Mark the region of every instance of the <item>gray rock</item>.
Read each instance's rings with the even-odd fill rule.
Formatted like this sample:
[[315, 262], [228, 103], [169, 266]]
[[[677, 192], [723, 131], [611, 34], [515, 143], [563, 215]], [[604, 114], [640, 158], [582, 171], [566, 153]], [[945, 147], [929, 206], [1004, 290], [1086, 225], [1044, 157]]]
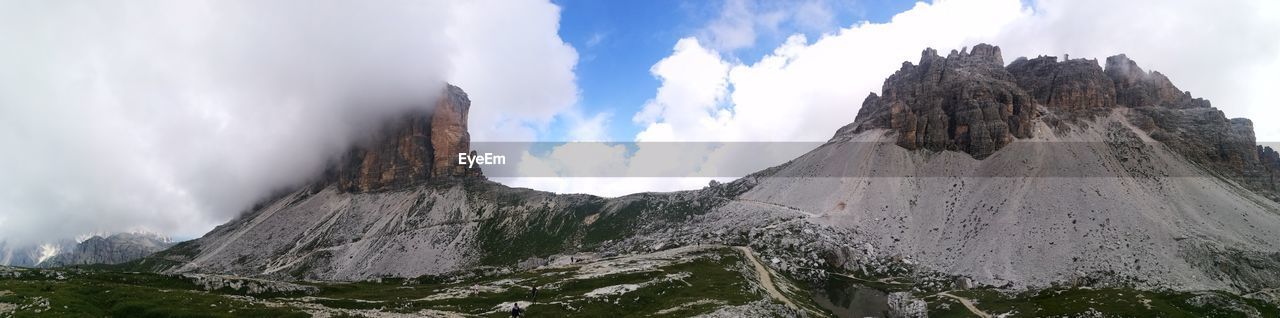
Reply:
[[934, 49], [925, 49], [917, 66], [906, 63], [885, 81], [881, 96], [871, 95], [865, 100], [851, 131], [855, 133], [872, 129], [887, 128], [897, 132], [897, 144], [908, 149], [955, 150], [966, 152], [977, 158], [984, 158], [1017, 138], [1030, 137], [1032, 120], [1037, 117], [1033, 98], [1017, 85], [1015, 77], [1006, 70], [998, 47], [980, 44], [975, 46], [972, 53], [954, 51], [945, 58], [938, 56]]
[[220, 275], [198, 274], [183, 274], [179, 276], [188, 280], [207, 291], [228, 291], [250, 295], [285, 294], [313, 294], [319, 292], [319, 287], [267, 280]]
[[895, 292], [888, 295], [889, 316], [896, 318], [927, 318], [927, 303], [924, 301], [913, 296], [908, 292]]

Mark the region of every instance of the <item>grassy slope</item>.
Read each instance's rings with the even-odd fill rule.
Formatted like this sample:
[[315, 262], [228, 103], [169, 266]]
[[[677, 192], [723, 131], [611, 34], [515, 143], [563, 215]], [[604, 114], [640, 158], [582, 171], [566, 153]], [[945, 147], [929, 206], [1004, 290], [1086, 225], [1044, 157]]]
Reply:
[[[638, 316], [680, 317], [709, 312], [723, 306], [740, 305], [764, 298], [752, 288], [741, 270], [744, 266], [742, 256], [729, 249], [713, 249], [649, 270], [608, 274], [604, 276], [576, 279], [577, 266], [562, 267], [487, 276], [474, 276], [454, 281], [430, 280], [420, 283], [391, 280], [355, 283], [311, 283], [321, 288], [319, 293], [310, 297], [294, 296], [265, 297], [252, 301], [218, 292], [204, 292], [183, 279], [151, 273], [125, 273], [93, 269], [50, 271], [26, 270], [22, 278], [0, 278], [0, 303], [28, 304], [38, 297], [48, 299], [49, 310], [37, 312], [25, 308], [16, 313], [18, 317], [290, 317], [306, 317], [301, 307], [319, 305], [348, 314], [359, 315], [358, 310], [375, 310], [406, 313], [413, 313], [426, 309], [505, 318], [506, 310], [499, 304], [528, 300], [528, 286], [540, 286], [538, 302], [529, 308], [529, 313], [541, 316], [606, 316], [615, 317]], [[473, 286], [498, 286], [466, 297], [426, 300], [422, 298], [444, 292]], [[585, 295], [599, 288], [623, 284], [638, 284], [644, 287], [623, 294], [589, 297]], [[688, 273], [684, 279], [663, 279], [678, 273]], [[62, 273], [67, 279], [57, 279], [55, 273]], [[276, 305], [269, 308], [264, 302]]]
[[285, 308], [271, 308], [214, 294], [197, 291], [195, 286], [185, 280], [154, 274], [136, 274], [112, 272], [86, 271], [79, 273], [66, 272], [67, 280], [35, 273], [55, 275], [53, 271], [26, 271], [22, 278], [5, 278], [0, 280], [0, 291], [0, 302], [23, 305], [35, 304], [47, 300], [48, 307], [40, 306], [15, 312], [14, 317], [246, 317], [307, 317], [308, 315], [297, 310]]

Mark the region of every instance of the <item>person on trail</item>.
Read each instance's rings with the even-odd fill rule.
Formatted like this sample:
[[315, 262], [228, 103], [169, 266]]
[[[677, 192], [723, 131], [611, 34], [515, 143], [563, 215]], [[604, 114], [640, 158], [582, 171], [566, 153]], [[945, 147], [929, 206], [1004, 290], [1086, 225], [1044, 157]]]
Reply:
[[531, 289], [530, 294], [530, 301], [532, 302], [536, 302], [536, 297], [538, 292], [538, 288], [535, 286], [534, 285]]
[[521, 317], [524, 310], [519, 307], [518, 303], [514, 304], [511, 310], [511, 317], [515, 318], [517, 317]]

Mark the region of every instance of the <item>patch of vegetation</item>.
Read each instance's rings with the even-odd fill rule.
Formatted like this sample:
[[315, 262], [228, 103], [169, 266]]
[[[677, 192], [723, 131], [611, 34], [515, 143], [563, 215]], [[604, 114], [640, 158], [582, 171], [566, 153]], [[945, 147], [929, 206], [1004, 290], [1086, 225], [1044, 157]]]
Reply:
[[[1053, 288], [1035, 292], [1013, 295], [1008, 295], [992, 290], [955, 291], [950, 293], [975, 300], [978, 308], [991, 314], [1012, 313], [1011, 317], [1034, 317], [1073, 316], [1092, 311], [1103, 313], [1109, 316], [1126, 317], [1248, 317], [1242, 310], [1256, 310], [1263, 317], [1280, 317], [1280, 310], [1273, 305], [1258, 300], [1248, 299], [1222, 292], [1199, 292], [1143, 291], [1126, 288]], [[924, 299], [930, 303], [930, 317], [971, 317], [970, 312], [957, 302], [938, 296], [929, 296]], [[1214, 300], [1197, 306], [1192, 298]]]
[[[617, 218], [626, 218], [630, 216], [604, 211], [605, 200], [593, 197], [580, 202], [574, 202], [568, 207], [554, 209], [545, 205], [537, 208], [533, 211], [521, 212], [525, 217], [515, 222], [506, 214], [510, 211], [501, 210], [493, 217], [488, 218], [479, 223], [477, 245], [481, 251], [485, 251], [480, 260], [482, 265], [503, 266], [510, 266], [520, 261], [533, 257], [547, 257], [551, 255], [577, 251], [580, 247], [585, 248], [595, 246], [600, 238], [606, 240], [622, 238], [625, 233], [614, 229], [602, 238], [599, 234], [600, 224], [607, 224]], [[600, 220], [588, 226], [583, 223], [589, 215], [600, 215]]]
[[291, 308], [273, 308], [212, 293], [196, 291], [194, 285], [179, 278], [155, 274], [90, 271], [64, 272], [63, 280], [56, 277], [58, 272], [49, 271], [27, 270], [22, 277], [0, 279], [0, 290], [7, 291], [0, 299], [3, 303], [35, 305], [15, 313], [14, 317], [309, 317], [305, 312]]

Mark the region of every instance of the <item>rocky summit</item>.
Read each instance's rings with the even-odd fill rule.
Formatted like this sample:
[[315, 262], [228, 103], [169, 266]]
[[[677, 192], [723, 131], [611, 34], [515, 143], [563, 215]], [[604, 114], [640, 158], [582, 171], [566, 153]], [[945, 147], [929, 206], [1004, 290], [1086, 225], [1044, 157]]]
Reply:
[[470, 101], [466, 93], [456, 86], [448, 85], [433, 108], [416, 108], [403, 116], [389, 120], [387, 124], [365, 137], [360, 144], [350, 150], [326, 171], [323, 183], [334, 183], [337, 189], [346, 192], [365, 192], [401, 189], [421, 184], [430, 180], [481, 175], [479, 168], [469, 168], [458, 165], [456, 159], [457, 154], [470, 152], [470, 137], [467, 127], [467, 117], [470, 105]]
[[[1275, 289], [1280, 287], [1280, 210], [1275, 182], [1280, 163], [1276, 150], [1257, 145], [1249, 119], [1234, 119], [1121, 54], [1105, 59], [1017, 58], [1006, 66], [999, 47], [983, 44], [942, 55], [926, 48], [916, 64], [907, 62], [884, 82], [883, 90], [864, 99], [854, 122], [838, 130], [830, 141], [791, 161], [727, 183], [714, 183], [700, 190], [636, 194], [614, 198], [558, 194], [506, 187], [450, 160], [468, 151], [467, 95], [452, 85], [432, 109], [393, 119], [341, 158], [317, 181], [271, 199], [203, 236], [126, 265], [187, 277], [328, 282], [317, 290], [298, 286], [326, 298], [275, 299], [273, 305], [306, 308], [373, 308], [426, 315], [494, 315], [519, 302], [512, 297], [536, 285], [555, 300], [532, 307], [565, 315], [618, 314], [621, 308], [648, 315], [771, 316], [963, 315], [1068, 316], [1156, 312], [1159, 317], [1216, 315], [1258, 317], [1277, 313]], [[416, 294], [415, 299], [333, 301], [364, 287]]]
[[859, 111], [859, 123], [855, 132], [876, 128], [888, 128], [897, 131], [897, 144], [908, 149], [958, 150], [970, 153], [980, 158], [987, 156], [1017, 138], [1029, 138], [1031, 122], [1036, 116], [1033, 98], [1017, 86], [1017, 79], [1005, 68], [999, 47], [984, 44], [973, 47], [973, 51], [951, 52], [946, 58], [938, 56], [935, 50], [929, 48], [923, 52], [918, 65], [904, 63], [903, 67], [885, 81], [881, 97], [874, 94], [867, 97]]

